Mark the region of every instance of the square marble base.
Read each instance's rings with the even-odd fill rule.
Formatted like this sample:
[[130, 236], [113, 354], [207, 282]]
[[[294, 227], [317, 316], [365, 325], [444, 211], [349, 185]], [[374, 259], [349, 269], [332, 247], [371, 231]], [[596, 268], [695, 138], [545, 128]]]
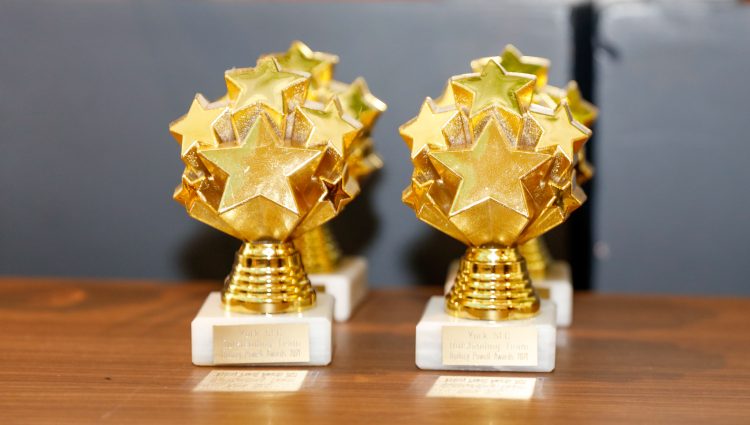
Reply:
[[353, 312], [364, 299], [368, 291], [367, 274], [367, 262], [365, 257], [347, 257], [343, 258], [337, 270], [331, 273], [308, 274], [309, 279], [318, 293], [325, 293], [331, 295], [335, 300], [333, 317], [338, 322], [344, 322], [348, 320]]
[[211, 292], [191, 324], [192, 338], [192, 363], [201, 366], [226, 365], [254, 365], [263, 366], [286, 365], [299, 365], [322, 366], [330, 364], [332, 356], [332, 319], [334, 300], [329, 294], [318, 294], [316, 305], [312, 308], [298, 313], [266, 314], [246, 314], [226, 311], [221, 302], [220, 292]]
[[[556, 261], [551, 264], [545, 279], [534, 279], [532, 283], [542, 299], [549, 299], [555, 303], [557, 313], [556, 322], [558, 327], [568, 327], [572, 324], [573, 306], [573, 289], [570, 268], [569, 264], [564, 261]], [[445, 294], [449, 292], [452, 286], [459, 267], [459, 261], [457, 260], [450, 264], [444, 287]]]
[[543, 299], [539, 314], [532, 319], [501, 321], [497, 322], [456, 318], [446, 313], [444, 297], [437, 296], [430, 299], [416, 330], [416, 364], [420, 369], [435, 370], [509, 371], [528, 372], [549, 372], [555, 369], [556, 336], [555, 315], [555, 304]]

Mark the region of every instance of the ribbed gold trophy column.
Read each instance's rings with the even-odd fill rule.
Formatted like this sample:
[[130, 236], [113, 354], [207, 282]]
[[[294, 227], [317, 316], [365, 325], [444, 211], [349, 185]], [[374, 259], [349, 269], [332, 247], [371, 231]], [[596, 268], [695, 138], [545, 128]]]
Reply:
[[461, 260], [458, 273], [454, 285], [446, 297], [446, 309], [454, 316], [471, 319], [495, 320], [522, 319], [532, 317], [539, 312], [540, 300], [531, 283], [525, 260], [516, 247], [504, 247], [482, 246], [480, 247], [469, 247]]
[[546, 277], [548, 268], [551, 263], [551, 256], [544, 240], [540, 236], [518, 246], [520, 252], [525, 259], [530, 276], [535, 280], [539, 279], [543, 279]]
[[339, 263], [341, 258], [341, 252], [330, 230], [327, 225], [322, 225], [304, 233], [294, 240], [294, 244], [300, 253], [306, 270], [310, 273], [328, 273], [334, 271]]
[[222, 293], [222, 300], [226, 307], [234, 311], [254, 313], [276, 313], [300, 311], [314, 305], [316, 296], [303, 267], [301, 256], [292, 243], [268, 242], [251, 242], [243, 244], [237, 253], [232, 271], [225, 281]]

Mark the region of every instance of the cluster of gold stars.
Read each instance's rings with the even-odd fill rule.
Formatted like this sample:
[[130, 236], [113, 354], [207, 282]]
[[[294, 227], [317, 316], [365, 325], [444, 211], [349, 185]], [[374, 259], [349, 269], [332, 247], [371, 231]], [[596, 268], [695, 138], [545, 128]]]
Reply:
[[185, 165], [182, 181], [175, 191], [174, 198], [185, 206], [192, 217], [245, 241], [273, 240], [283, 241], [317, 227], [337, 215], [360, 191], [359, 179], [381, 166], [380, 160], [372, 150], [371, 128], [386, 105], [370, 93], [363, 79], [347, 84], [332, 80], [337, 56], [312, 50], [298, 40], [285, 52], [260, 57], [255, 67], [231, 69], [225, 72], [227, 94], [211, 103], [198, 93], [186, 115], [171, 124], [170, 131], [181, 145], [181, 157]]
[[577, 185], [576, 173], [583, 147], [592, 132], [578, 120], [593, 122], [597, 109], [582, 99], [574, 84], [569, 85], [567, 92], [547, 85], [549, 60], [524, 56], [514, 46], [508, 46], [500, 56], [481, 58], [471, 62], [474, 73], [452, 76], [439, 99], [426, 98], [418, 116], [402, 126], [400, 132], [410, 150], [414, 170], [410, 184], [403, 194], [403, 201], [414, 209], [418, 218], [471, 246], [493, 245], [512, 246], [537, 237], [562, 222], [585, 201], [585, 194]]

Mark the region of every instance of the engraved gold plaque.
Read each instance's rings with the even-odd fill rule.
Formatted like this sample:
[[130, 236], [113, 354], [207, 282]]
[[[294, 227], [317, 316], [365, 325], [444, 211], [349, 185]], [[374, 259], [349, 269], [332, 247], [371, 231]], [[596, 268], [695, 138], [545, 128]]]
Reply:
[[214, 364], [238, 365], [245, 364], [257, 364], [302, 363], [310, 361], [309, 325], [304, 323], [292, 323], [288, 324], [219, 325], [214, 326], [213, 350]]
[[447, 366], [538, 366], [538, 332], [536, 327], [530, 326], [484, 327], [456, 326], [445, 326], [442, 332], [442, 354], [443, 364]]

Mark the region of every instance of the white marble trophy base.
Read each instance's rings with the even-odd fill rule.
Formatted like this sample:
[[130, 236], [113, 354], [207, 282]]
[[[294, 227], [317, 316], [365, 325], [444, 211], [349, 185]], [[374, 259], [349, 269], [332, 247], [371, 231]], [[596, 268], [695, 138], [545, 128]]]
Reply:
[[[572, 324], [573, 306], [573, 289], [569, 263], [563, 261], [554, 261], [551, 265], [544, 279], [533, 279], [532, 283], [537, 290], [542, 299], [548, 299], [554, 302], [556, 306], [557, 314], [556, 322], [558, 327], [568, 327]], [[450, 264], [444, 288], [446, 294], [450, 291], [459, 267], [459, 261], [457, 260]]]
[[445, 297], [435, 296], [430, 299], [416, 330], [416, 364], [420, 369], [439, 370], [505, 371], [512, 372], [549, 372], [555, 369], [556, 336], [555, 315], [555, 304], [543, 299], [538, 316], [530, 319], [501, 321], [468, 320], [454, 317], [445, 312]]
[[254, 365], [258, 366], [295, 365], [323, 366], [330, 364], [332, 356], [332, 317], [334, 301], [330, 295], [318, 294], [315, 307], [296, 313], [266, 314], [248, 314], [225, 311], [219, 292], [211, 292], [191, 324], [192, 336], [192, 363], [199, 366], [228, 365]]
[[338, 322], [344, 322], [348, 320], [353, 312], [364, 299], [368, 291], [367, 276], [367, 260], [363, 257], [344, 257], [337, 270], [330, 273], [326, 273], [308, 274], [308, 277], [316, 291], [325, 293], [330, 295], [335, 299], [334, 312], [333, 317]]

